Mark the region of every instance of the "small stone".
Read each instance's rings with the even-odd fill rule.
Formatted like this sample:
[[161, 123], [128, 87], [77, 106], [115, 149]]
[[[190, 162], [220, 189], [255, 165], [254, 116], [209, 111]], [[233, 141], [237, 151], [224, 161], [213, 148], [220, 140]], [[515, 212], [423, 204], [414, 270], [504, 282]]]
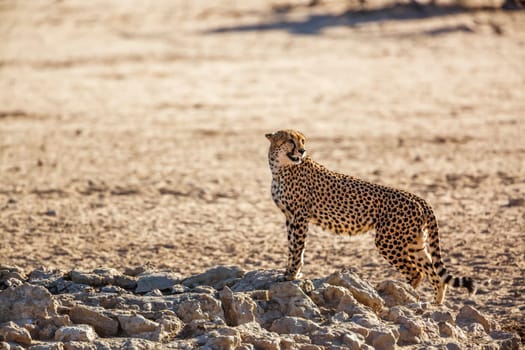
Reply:
[[270, 331], [281, 334], [309, 334], [320, 329], [320, 326], [313, 322], [309, 320], [301, 318], [295, 317], [284, 317], [274, 321], [270, 327]]
[[507, 349], [516, 350], [520, 349], [520, 345], [522, 340], [519, 335], [515, 333], [511, 333], [503, 331], [494, 331], [490, 333], [490, 337], [495, 340], [498, 344], [500, 349]]
[[338, 327], [321, 327], [320, 329], [310, 334], [309, 335], [313, 344], [324, 346], [328, 346], [336, 344], [342, 344], [342, 340], [343, 336], [347, 333], [345, 329]]
[[[28, 348], [30, 350], [63, 350], [64, 348], [62, 343], [60, 342], [53, 342], [51, 343], [42, 343], [34, 345]], [[15, 348], [11, 347], [11, 350], [17, 350], [19, 349]]]
[[166, 272], [145, 272], [145, 273], [138, 275], [137, 286], [135, 290], [136, 293], [145, 293], [151, 291], [155, 289], [164, 290], [169, 289], [179, 282], [179, 277], [177, 274]]
[[119, 315], [118, 318], [120, 325], [124, 331], [127, 335], [131, 336], [142, 333], [148, 332], [152, 332], [158, 330], [161, 326], [157, 323], [152, 321], [145, 318], [141, 315]]
[[69, 326], [65, 326], [61, 327], [56, 331], [55, 336], [55, 341], [61, 341], [65, 342], [70, 341], [81, 341], [90, 342], [94, 341], [97, 337], [97, 335], [92, 327], [88, 325], [81, 324], [79, 325]]
[[116, 320], [104, 315], [103, 313], [104, 309], [100, 308], [86, 307], [87, 306], [77, 305], [72, 308], [69, 313], [71, 319], [74, 323], [81, 324], [87, 324], [93, 326], [96, 332], [101, 335], [105, 337], [116, 336], [118, 332], [118, 328], [119, 324]]
[[419, 344], [421, 341], [420, 337], [423, 335], [424, 325], [420, 323], [418, 319], [411, 319], [405, 316], [401, 316], [397, 321], [400, 325], [399, 330], [399, 336], [398, 345], [406, 345]]
[[454, 338], [456, 337], [456, 333], [453, 324], [452, 326], [449, 322], [443, 321], [442, 321], [438, 323], [438, 326], [441, 338], [442, 337], [450, 337]]
[[11, 288], [0, 291], [0, 322], [12, 321], [28, 319], [44, 319], [48, 317], [57, 315], [57, 303], [53, 300], [52, 296], [46, 288], [39, 286], [25, 284], [14, 288]]
[[154, 289], [150, 291], [145, 294], [145, 296], [161, 296], [164, 294], [158, 289]]
[[350, 320], [352, 322], [363, 327], [367, 328], [371, 328], [380, 327], [381, 325], [381, 321], [374, 313], [370, 312], [363, 314], [357, 314], [353, 316]]
[[211, 349], [232, 350], [237, 349], [241, 342], [241, 338], [239, 332], [233, 328], [221, 328], [208, 333], [208, 339], [204, 347], [208, 347]]
[[201, 274], [195, 275], [188, 278], [182, 281], [182, 284], [188, 287], [192, 288], [203, 285], [211, 286], [219, 290], [223, 288], [227, 283], [242, 277], [244, 275], [244, 271], [240, 268], [236, 266], [218, 266], [207, 271]]
[[12, 288], [21, 286], [24, 282], [18, 279], [14, 278], [9, 278], [3, 281], [3, 286], [4, 284], [5, 288]]
[[292, 281], [274, 283], [269, 290], [270, 301], [279, 304], [279, 310], [283, 315], [299, 317], [314, 320], [319, 319], [321, 315], [320, 311], [313, 301], [305, 293], [297, 284]]
[[136, 288], [137, 286], [137, 279], [134, 277], [123, 275], [119, 273], [113, 278], [113, 284], [124, 289], [128, 290], [132, 290]]
[[127, 290], [124, 289], [118, 286], [112, 285], [101, 287], [100, 292], [103, 293], [122, 294], [127, 293]]
[[347, 333], [343, 335], [342, 340], [342, 344], [347, 346], [350, 350], [357, 350], [361, 349], [365, 342], [363, 337], [358, 334], [352, 333]]
[[243, 343], [247, 343], [252, 344], [255, 349], [268, 350], [281, 350], [280, 343], [280, 338], [278, 334], [271, 332], [267, 331], [261, 327], [258, 323], [254, 322], [250, 322], [238, 326], [236, 329], [240, 333], [241, 337]]
[[390, 307], [398, 305], [404, 305], [417, 302], [419, 298], [418, 294], [415, 291], [411, 286], [405, 283], [399, 281], [391, 280], [387, 280], [380, 283], [377, 287], [377, 291], [382, 298], [385, 302], [386, 306]]
[[7, 279], [13, 278], [22, 281], [26, 281], [27, 277], [23, 270], [17, 266], [0, 265], [0, 282]]
[[166, 333], [168, 333], [168, 336], [174, 337], [177, 336], [184, 326], [184, 324], [177, 316], [171, 315], [165, 315], [160, 318], [156, 319], [156, 322], [160, 324], [163, 328]]
[[481, 324], [486, 332], [489, 332], [493, 328], [490, 320], [483, 315], [475, 308], [469, 305], [464, 305], [456, 317], [456, 323], [465, 325], [474, 322]]
[[84, 284], [92, 286], [102, 286], [106, 285], [113, 284], [116, 276], [120, 276], [120, 273], [114, 269], [99, 268], [94, 270], [91, 272], [87, 272], [78, 270], [74, 270], [70, 272], [71, 280], [75, 283], [80, 284]]
[[328, 277], [325, 282], [329, 284], [344, 287], [349, 290], [355, 299], [359, 302], [371, 308], [377, 312], [381, 311], [384, 305], [384, 302], [375, 289], [366, 281], [361, 279], [357, 274], [350, 272], [343, 273], [337, 272]]
[[247, 273], [238, 281], [230, 287], [234, 292], [242, 292], [258, 290], [267, 290], [274, 284], [282, 278], [282, 272], [275, 270], [255, 270]]
[[251, 298], [242, 293], [233, 293], [229, 287], [225, 286], [219, 294], [220, 299], [222, 303], [227, 324], [231, 326], [237, 326], [244, 323], [252, 322], [256, 320], [257, 305]]
[[459, 343], [455, 342], [450, 342], [445, 345], [445, 346], [447, 350], [462, 350], [463, 348]]
[[213, 321], [218, 320], [224, 321], [225, 319], [224, 313], [221, 302], [208, 294], [193, 294], [185, 294], [177, 295], [178, 300], [175, 306], [175, 311], [178, 317], [185, 323], [190, 323], [191, 321], [200, 319]]
[[455, 323], [454, 317], [450, 311], [433, 311], [429, 316], [431, 319], [439, 323], [440, 322], [446, 322], [452, 325], [456, 324]]
[[197, 286], [191, 289], [191, 292], [194, 293], [203, 293], [214, 294], [216, 293], [216, 289], [213, 287], [205, 285], [201, 286]]
[[64, 348], [64, 350], [96, 350], [97, 348], [98, 347], [91, 343], [83, 342], [71, 341], [63, 344]]
[[396, 345], [399, 334], [395, 334], [389, 329], [385, 329], [377, 328], [371, 330], [367, 338], [367, 343], [372, 346], [377, 350], [392, 350], [396, 349]]
[[31, 344], [32, 340], [31, 336], [28, 330], [24, 328], [19, 326], [13, 322], [8, 322], [0, 325], [0, 338], [6, 341], [11, 342], [15, 342], [27, 346]]

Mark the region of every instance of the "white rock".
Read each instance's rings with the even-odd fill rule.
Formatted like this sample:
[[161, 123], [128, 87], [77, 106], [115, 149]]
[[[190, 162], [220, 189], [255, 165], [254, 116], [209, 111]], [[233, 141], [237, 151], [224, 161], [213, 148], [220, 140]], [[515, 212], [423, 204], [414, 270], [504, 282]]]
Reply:
[[39, 286], [25, 284], [18, 287], [10, 288], [0, 291], [0, 322], [12, 321], [28, 319], [44, 319], [48, 317], [57, 315], [57, 303], [53, 300], [52, 296], [46, 288]]
[[319, 309], [315, 304], [296, 283], [292, 281], [276, 283], [270, 287], [269, 291], [270, 301], [279, 304], [279, 311], [286, 316], [292, 316], [315, 320], [320, 318], [321, 314]]
[[69, 315], [73, 322], [79, 324], [87, 324], [93, 326], [97, 333], [103, 336], [116, 336], [118, 331], [118, 327], [119, 323], [115, 320], [103, 314], [104, 309], [102, 308], [89, 307], [81, 305], [76, 305], [70, 310]]
[[15, 342], [27, 346], [31, 344], [32, 340], [31, 336], [28, 330], [18, 325], [13, 322], [8, 322], [0, 325], [0, 337], [4, 340], [8, 342]]
[[255, 302], [248, 296], [243, 293], [233, 293], [229, 287], [225, 286], [224, 289], [218, 294], [222, 303], [227, 324], [231, 326], [236, 326], [245, 323], [256, 321], [257, 306]]
[[295, 317], [284, 317], [274, 321], [269, 329], [272, 331], [281, 334], [309, 334], [320, 329], [319, 325], [309, 320], [301, 318]]
[[155, 289], [163, 290], [168, 289], [179, 283], [179, 275], [173, 273], [165, 272], [144, 272], [138, 276], [137, 282], [137, 286], [135, 290], [136, 293], [144, 293], [149, 292]]
[[147, 332], [153, 332], [160, 329], [161, 325], [153, 321], [147, 319], [141, 315], [119, 315], [118, 320], [122, 329], [127, 335], [131, 336]]
[[378, 284], [376, 288], [378, 293], [382, 297], [385, 302], [386, 306], [391, 307], [397, 305], [404, 305], [417, 302], [419, 299], [419, 297], [415, 290], [409, 285], [403, 282], [398, 281], [394, 280], [387, 280]]
[[357, 301], [371, 308], [377, 312], [381, 311], [384, 305], [384, 302], [375, 289], [366, 281], [361, 279], [357, 274], [350, 272], [343, 273], [337, 272], [328, 277], [325, 282], [332, 285], [342, 286], [348, 289]]
[[65, 326], [61, 327], [56, 331], [55, 336], [55, 341], [61, 341], [65, 342], [70, 341], [83, 341], [90, 342], [94, 341], [97, 337], [97, 335], [94, 330], [91, 326], [87, 325], [80, 324], [80, 325], [69, 326]]
[[224, 312], [220, 300], [215, 299], [212, 295], [206, 294], [188, 293], [188, 294], [177, 295], [177, 301], [175, 307], [175, 311], [178, 317], [185, 323], [190, 323], [191, 321], [203, 319], [204, 320], [225, 320]]
[[377, 350], [392, 350], [396, 349], [396, 344], [399, 337], [399, 334], [391, 329], [383, 328], [376, 328], [371, 330], [367, 338], [367, 343], [372, 346]]
[[456, 317], [456, 323], [466, 325], [473, 322], [481, 324], [486, 332], [492, 331], [492, 322], [482, 314], [478, 310], [473, 307], [469, 305], [464, 305]]
[[203, 285], [211, 286], [217, 289], [222, 289], [225, 285], [225, 283], [230, 282], [238, 278], [240, 278], [244, 275], [244, 271], [240, 268], [236, 266], [218, 266], [207, 271], [201, 274], [195, 275], [188, 278], [182, 281], [182, 284], [188, 287], [192, 288]]

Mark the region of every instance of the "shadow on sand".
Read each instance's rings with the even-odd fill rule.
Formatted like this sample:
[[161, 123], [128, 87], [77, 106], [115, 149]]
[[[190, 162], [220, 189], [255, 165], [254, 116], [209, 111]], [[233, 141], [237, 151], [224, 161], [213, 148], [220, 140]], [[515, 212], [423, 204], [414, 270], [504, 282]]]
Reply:
[[[286, 13], [289, 9], [285, 11], [273, 11], [271, 20], [265, 22], [245, 25], [220, 27], [205, 31], [209, 34], [216, 34], [234, 32], [269, 31], [281, 30], [298, 35], [318, 35], [325, 29], [332, 27], [343, 26], [351, 27], [374, 22], [391, 21], [399, 21], [419, 19], [448, 16], [471, 11], [470, 9], [455, 5], [441, 5], [409, 3], [395, 3], [381, 8], [373, 9], [349, 10], [339, 15], [331, 14], [312, 14], [302, 20], [291, 20], [286, 17]], [[450, 30], [471, 31], [467, 28], [455, 28], [449, 29], [445, 28], [444, 31]], [[443, 33], [441, 31], [424, 33], [430, 35], [438, 35]], [[492, 9], [479, 8], [475, 10], [496, 10]]]

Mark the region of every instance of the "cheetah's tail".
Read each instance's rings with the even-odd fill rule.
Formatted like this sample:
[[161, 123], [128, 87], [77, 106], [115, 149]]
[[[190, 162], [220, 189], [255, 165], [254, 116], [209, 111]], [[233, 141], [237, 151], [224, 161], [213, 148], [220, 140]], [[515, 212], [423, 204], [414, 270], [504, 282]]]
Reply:
[[427, 225], [429, 236], [429, 249], [433, 263], [433, 267], [439, 276], [444, 285], [449, 285], [458, 288], [462, 287], [467, 289], [470, 295], [476, 294], [476, 287], [473, 279], [469, 277], [455, 277], [447, 270], [442, 261], [437, 224], [435, 217], [430, 208], [428, 208], [428, 220]]
[[444, 265], [440, 261], [440, 267], [436, 270], [442, 281], [444, 285], [449, 285], [453, 287], [458, 288], [462, 287], [467, 289], [470, 295], [474, 295], [476, 291], [476, 287], [473, 279], [469, 277], [455, 277], [447, 271]]

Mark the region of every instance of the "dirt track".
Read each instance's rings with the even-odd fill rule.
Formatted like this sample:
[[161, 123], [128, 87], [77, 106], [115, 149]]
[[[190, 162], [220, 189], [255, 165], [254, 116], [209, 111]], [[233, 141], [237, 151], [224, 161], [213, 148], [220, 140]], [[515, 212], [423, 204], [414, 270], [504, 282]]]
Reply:
[[[0, 5], [0, 262], [27, 267], [90, 268], [101, 265], [119, 268], [147, 263], [189, 274], [220, 264], [239, 265], [247, 269], [284, 267], [287, 252], [283, 219], [269, 197], [270, 175], [266, 162], [267, 143], [264, 132], [293, 127], [308, 135], [308, 152], [318, 161], [333, 169], [418, 193], [433, 205], [440, 223], [445, 261], [454, 272], [475, 277], [481, 284], [478, 295], [472, 299], [479, 308], [504, 321], [507, 328], [524, 330], [522, 315], [525, 309], [525, 68], [525, 12], [473, 11], [427, 7], [424, 13], [409, 6], [395, 6], [358, 13], [347, 10], [348, 3], [335, 1], [313, 8], [255, 1], [220, 1], [211, 6], [206, 1], [141, 3], [89, 1], [33, 2], [4, 1]], [[306, 254], [305, 278], [351, 267], [373, 282], [400, 276], [374, 251], [373, 236], [334, 237], [313, 227]], [[447, 304], [458, 309], [469, 298], [461, 291], [449, 290]], [[431, 299], [428, 283], [423, 284], [422, 296]]]

